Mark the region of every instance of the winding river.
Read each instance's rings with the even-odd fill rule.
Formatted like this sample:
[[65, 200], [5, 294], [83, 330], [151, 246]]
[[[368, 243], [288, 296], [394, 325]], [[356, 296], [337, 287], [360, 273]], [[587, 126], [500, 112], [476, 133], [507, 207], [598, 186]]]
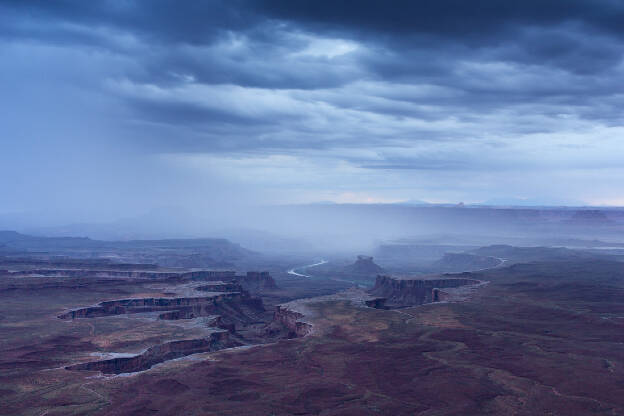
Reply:
[[306, 269], [324, 264], [328, 263], [328, 261], [324, 260], [320, 260], [322, 261], [312, 264], [298, 267], [290, 269], [287, 273], [293, 275], [303, 277], [307, 277], [309, 278], [313, 276], [302, 273], [299, 273]]

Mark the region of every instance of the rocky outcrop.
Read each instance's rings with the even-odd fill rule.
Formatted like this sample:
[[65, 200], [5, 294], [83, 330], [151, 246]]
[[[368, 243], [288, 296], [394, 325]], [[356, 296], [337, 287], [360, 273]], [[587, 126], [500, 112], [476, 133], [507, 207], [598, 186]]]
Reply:
[[283, 305], [277, 305], [274, 315], [274, 321], [282, 325], [289, 330], [288, 338], [293, 338], [306, 336], [312, 332], [312, 325], [306, 322], [300, 320], [304, 318], [304, 314], [294, 311]]
[[343, 272], [345, 273], [359, 275], [372, 275], [373, 277], [376, 275], [384, 272], [383, 268], [373, 262], [373, 257], [369, 256], [359, 255], [358, 254], [356, 262], [351, 265], [344, 267]]
[[[172, 292], [165, 292], [170, 296], [179, 292], [181, 297], [140, 297], [104, 301], [92, 306], [67, 311], [57, 316], [61, 319], [70, 319], [93, 318], [116, 315], [144, 314], [140, 318], [166, 321], [191, 319], [195, 322], [175, 324], [186, 328], [190, 327], [211, 335], [205, 338], [174, 340], [153, 346], [136, 356], [123, 356], [115, 354], [109, 359], [69, 366], [69, 370], [85, 370], [100, 371], [107, 374], [116, 374], [146, 370], [156, 364], [195, 353], [212, 351], [237, 346], [263, 343], [288, 336], [291, 330], [277, 324], [273, 328], [269, 328], [270, 313], [266, 312], [261, 298], [252, 296], [244, 287], [244, 283], [256, 289], [275, 288], [275, 283], [268, 273], [249, 272], [244, 276], [235, 276], [233, 272], [199, 271], [173, 275], [183, 283], [170, 290], [172, 281], [158, 287], [161, 291], [163, 286]], [[66, 283], [70, 280], [88, 282], [93, 279], [60, 279]], [[296, 330], [296, 325], [292, 336], [304, 335], [303, 329]], [[127, 282], [112, 278], [113, 283]], [[29, 280], [49, 280], [43, 278]]]
[[200, 316], [206, 316], [226, 313], [234, 319], [246, 321], [244, 309], [251, 309], [252, 313], [264, 311], [261, 298], [253, 298], [243, 292], [234, 292], [232, 293], [220, 293], [216, 295], [203, 297], [159, 298], [141, 298], [125, 299], [101, 302], [96, 306], [72, 310], [57, 316], [61, 319], [93, 318], [104, 316], [163, 311], [159, 319], [188, 319]]
[[159, 363], [197, 353], [215, 351], [222, 349], [241, 345], [237, 342], [229, 339], [229, 333], [225, 331], [212, 332], [208, 337], [204, 338], [173, 341], [153, 346], [141, 354], [131, 357], [123, 357], [72, 365], [65, 368], [69, 370], [76, 370], [99, 371], [105, 374], [116, 374], [137, 372], [146, 370]]
[[387, 299], [386, 305], [392, 307], [396, 307], [418, 305], [433, 302], [439, 300], [440, 296], [439, 289], [450, 288], [456, 288], [462, 286], [481, 284], [479, 280], [463, 278], [414, 279], [404, 279], [381, 275], [377, 277], [375, 285], [369, 292], [372, 295]]
[[269, 290], [273, 290], [277, 289], [277, 285], [271, 275], [267, 271], [261, 272], [251, 271], [242, 276], [236, 276], [235, 281], [241, 285], [245, 290], [252, 292], [257, 293]]

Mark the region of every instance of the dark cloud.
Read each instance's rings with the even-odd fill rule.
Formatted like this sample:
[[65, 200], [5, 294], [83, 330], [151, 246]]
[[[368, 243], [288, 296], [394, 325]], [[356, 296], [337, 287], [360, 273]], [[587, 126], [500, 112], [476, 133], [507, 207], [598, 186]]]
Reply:
[[[355, 187], [369, 186], [358, 175], [371, 175], [370, 186], [381, 190], [388, 172], [402, 176], [393, 179], [408, 188], [417, 174], [445, 175], [539, 166], [587, 168], [611, 161], [614, 145], [608, 138], [618, 134], [623, 117], [624, 2], [617, 0], [532, 0], [520, 1], [482, 0], [397, 0], [384, 5], [378, 1], [239, 0], [185, 1], [6, 1], [0, 1], [0, 51], [3, 61], [0, 83], [5, 93], [1, 103], [17, 116], [5, 121], [6, 137], [36, 136], [41, 141], [49, 140], [48, 150], [83, 142], [91, 125], [107, 126], [93, 134], [94, 142], [111, 136], [140, 155], [209, 154], [238, 161], [249, 157], [258, 165], [279, 160], [292, 177], [305, 174], [330, 188], [344, 178]], [[33, 127], [25, 123], [34, 107], [38, 114]], [[451, 179], [439, 177], [441, 187], [451, 186]], [[283, 178], [264, 165], [277, 183]], [[567, 139], [576, 147], [560, 150]], [[24, 149], [14, 142], [7, 150]], [[63, 130], [52, 128], [63, 119]], [[578, 160], [591, 153], [589, 163]]]
[[[496, 0], [399, 0], [385, 6], [374, 0], [311, 1], [305, 0], [294, 2], [287, 0], [246, 1], [242, 0], [182, 2], [159, 0], [147, 2], [131, 2], [111, 0], [92, 3], [73, 0], [41, 1], [5, 1], [0, 5], [6, 17], [3, 23], [3, 36], [25, 36], [70, 43], [97, 44], [95, 31], [105, 28], [133, 35], [154, 46], [185, 44], [199, 46], [211, 45], [230, 33], [241, 33], [253, 38], [254, 54], [270, 58], [289, 42], [276, 27], [292, 31], [303, 31], [359, 40], [371, 44], [379, 44], [396, 53], [407, 50], [439, 50], [456, 53], [458, 45], [473, 49], [514, 47], [521, 50], [515, 55], [507, 53], [506, 58], [547, 64], [563, 57], [561, 65], [572, 69], [579, 67], [581, 71], [591, 62], [599, 61], [601, 67], [622, 53], [611, 45], [606, 49], [603, 42], [590, 44], [582, 37], [603, 36], [621, 40], [624, 33], [624, 3], [617, 0], [592, 1], [586, 0], [530, 0], [519, 2], [503, 2]], [[423, 72], [439, 70], [434, 57], [421, 63]], [[90, 29], [79, 33], [73, 24]], [[221, 83], [225, 80], [222, 74], [214, 78]], [[121, 47], [111, 43], [110, 48]], [[392, 75], [386, 71], [383, 76]]]
[[262, 12], [280, 19], [327, 28], [335, 28], [339, 30], [351, 30], [363, 33], [370, 31], [383, 34], [428, 34], [436, 36], [452, 38], [469, 42], [473, 39], [481, 39], [481, 42], [494, 43], [498, 41], [496, 34], [507, 32], [517, 26], [549, 26], [572, 22], [583, 22], [593, 29], [619, 35], [623, 35], [624, 5], [619, 0], [609, 0], [597, 3], [589, 0], [528, 0], [520, 2], [503, 2], [495, 0], [422, 0], [416, 1], [398, 0], [382, 7], [376, 0], [349, 0], [321, 1], [307, 0], [296, 2], [285, 0], [265, 0], [252, 3]]
[[[177, 2], [169, 0], [155, 0], [148, 3], [119, 0], [107, 0], [95, 2], [84, 2], [77, 0], [62, 0], [51, 2], [44, 0], [35, 0], [30, 2], [14, 1], [2, 1], [2, 8], [6, 11], [15, 11], [21, 14], [23, 18], [45, 23], [58, 25], [65, 24], [78, 24], [94, 29], [101, 27], [107, 27], [121, 31], [130, 32], [149, 40], [170, 43], [204, 44], [213, 40], [220, 30], [238, 30], [243, 29], [254, 23], [256, 19], [247, 13], [240, 13], [243, 9], [238, 0], [219, 1]], [[76, 43], [82, 39], [75, 39]]]

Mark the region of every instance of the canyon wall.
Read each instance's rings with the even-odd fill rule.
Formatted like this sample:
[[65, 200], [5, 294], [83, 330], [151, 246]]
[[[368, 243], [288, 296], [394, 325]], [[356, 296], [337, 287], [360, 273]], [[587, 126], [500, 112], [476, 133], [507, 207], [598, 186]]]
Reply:
[[481, 283], [479, 280], [462, 278], [417, 279], [404, 279], [388, 276], [378, 275], [376, 281], [375, 285], [369, 292], [371, 295], [387, 299], [386, 305], [396, 307], [417, 305], [434, 302], [440, 300], [440, 294], [438, 289], [451, 288], [455, 288], [468, 285], [475, 285]]
[[35, 276], [76, 277], [76, 278], [93, 277], [105, 277], [128, 278], [174, 278], [181, 277], [182, 273], [174, 272], [140, 271], [132, 270], [100, 270], [78, 269], [31, 269], [29, 270], [8, 272], [4, 273], [12, 277]]
[[113, 374], [128, 373], [146, 370], [159, 363], [173, 359], [182, 357], [197, 353], [215, 351], [240, 345], [238, 342], [230, 340], [228, 331], [220, 331], [211, 333], [209, 337], [196, 339], [173, 341], [153, 346], [141, 354], [131, 357], [123, 357], [72, 365], [65, 368], [69, 370], [76, 370], [99, 371], [105, 374]]
[[[277, 285], [271, 275], [265, 271], [261, 272], [253, 271], [248, 272], [244, 275], [236, 275], [235, 271], [225, 270], [207, 270], [184, 272], [145, 271], [131, 270], [104, 270], [82, 269], [58, 269], [52, 268], [46, 269], [41, 268], [19, 271], [12, 271], [4, 269], [0, 270], [0, 275], [11, 277], [41, 276], [48, 277], [85, 278], [154, 279], [165, 279], [179, 281], [213, 281], [221, 287], [214, 287], [219, 291], [245, 290], [255, 293], [277, 289]], [[199, 287], [198, 290], [211, 291], [210, 285]]]
[[246, 320], [243, 309], [249, 309], [253, 312], [261, 312], [265, 310], [261, 299], [250, 297], [246, 292], [234, 292], [232, 293], [221, 293], [213, 296], [172, 298], [143, 298], [125, 299], [101, 302], [96, 306], [72, 310], [59, 315], [58, 318], [63, 319], [92, 318], [104, 316], [163, 311], [159, 319], [190, 319], [195, 317], [226, 313], [231, 319]]
[[268, 290], [274, 290], [278, 288], [274, 280], [270, 275], [269, 272], [256, 272], [252, 271], [247, 273], [243, 276], [236, 276], [236, 282], [242, 285], [243, 288], [251, 292], [260, 292]]
[[303, 314], [292, 310], [280, 305], [277, 305], [274, 315], [274, 321], [279, 323], [289, 330], [289, 338], [300, 337], [304, 337], [312, 332], [312, 325], [300, 320], [305, 317]]

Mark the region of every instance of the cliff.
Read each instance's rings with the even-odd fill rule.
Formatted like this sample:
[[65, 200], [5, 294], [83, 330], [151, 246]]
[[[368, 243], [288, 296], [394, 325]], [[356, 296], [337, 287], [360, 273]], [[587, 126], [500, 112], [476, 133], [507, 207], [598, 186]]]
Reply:
[[209, 337], [196, 339], [173, 341], [153, 346], [141, 354], [131, 357], [123, 357], [79, 364], [66, 367], [69, 370], [76, 370], [99, 371], [105, 374], [113, 374], [128, 373], [146, 370], [159, 363], [197, 353], [215, 351], [222, 349], [240, 345], [238, 342], [230, 340], [228, 332], [224, 331], [210, 333]]
[[20, 271], [6, 272], [13, 277], [30, 276], [45, 276], [86, 278], [87, 277], [107, 277], [140, 279], [145, 278], [154, 279], [158, 278], [163, 279], [196, 280], [224, 280], [231, 281], [236, 277], [234, 271], [209, 270], [188, 272], [172, 272], [150, 271], [124, 270], [62, 269], [51, 268], [47, 269], [32, 269]]
[[190, 319], [201, 316], [208, 316], [222, 314], [233, 322], [245, 322], [254, 320], [253, 315], [264, 311], [262, 299], [251, 297], [245, 292], [233, 292], [231, 293], [219, 293], [211, 296], [197, 297], [165, 298], [143, 298], [125, 299], [101, 302], [96, 306], [72, 310], [57, 316], [61, 319], [93, 318], [104, 316], [151, 312], [161, 312], [159, 319], [169, 320], [174, 319]]
[[277, 289], [277, 285], [271, 275], [267, 272], [256, 272], [252, 271], [247, 273], [243, 276], [236, 276], [235, 281], [241, 285], [244, 289], [255, 293], [269, 290], [273, 290]]
[[284, 326], [289, 332], [288, 337], [291, 338], [306, 336], [312, 332], [312, 326], [310, 323], [304, 322], [300, 319], [304, 318], [304, 314], [295, 311], [290, 309], [284, 305], [277, 305], [274, 315], [274, 321]]
[[359, 255], [354, 263], [348, 266], [344, 267], [343, 272], [345, 273], [359, 275], [371, 275], [373, 276], [384, 272], [384, 269], [378, 265], [374, 263], [373, 258], [374, 257]]
[[454, 288], [482, 283], [478, 280], [461, 278], [418, 279], [401, 279], [382, 275], [378, 275], [376, 281], [375, 285], [369, 292], [371, 295], [387, 299], [386, 305], [392, 307], [411, 306], [434, 302], [440, 300], [440, 296], [439, 289]]
[[230, 291], [234, 288], [242, 289], [256, 293], [264, 291], [277, 289], [277, 285], [268, 271], [261, 272], [251, 271], [243, 275], [236, 275], [235, 271], [225, 270], [207, 270], [183, 272], [143, 271], [136, 270], [76, 269], [38, 268], [19, 271], [0, 270], [0, 275], [6, 275], [12, 277], [37, 276], [76, 278], [105, 278], [146, 279], [167, 279], [177, 281], [205, 281], [216, 282], [199, 289], [206, 291], [212, 285], [221, 285], [226, 291]]

